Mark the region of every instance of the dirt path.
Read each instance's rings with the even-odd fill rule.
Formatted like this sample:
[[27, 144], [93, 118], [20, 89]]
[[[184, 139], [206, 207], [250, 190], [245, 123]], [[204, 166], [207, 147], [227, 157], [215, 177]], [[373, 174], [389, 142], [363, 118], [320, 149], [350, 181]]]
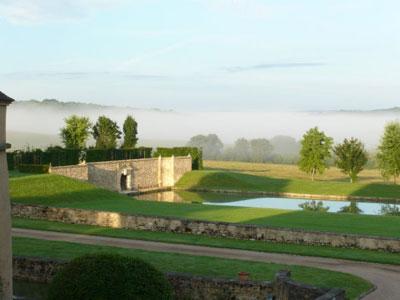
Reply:
[[117, 247], [163, 252], [170, 252], [194, 255], [215, 257], [244, 260], [253, 261], [306, 266], [348, 273], [361, 277], [371, 282], [378, 288], [374, 291], [362, 299], [375, 300], [379, 300], [400, 299], [400, 266], [396, 266], [352, 261], [336, 259], [280, 254], [231, 249], [166, 243], [115, 238], [84, 235], [13, 228], [13, 236], [18, 237], [25, 237], [56, 241], [62, 241], [94, 245], [103, 245]]

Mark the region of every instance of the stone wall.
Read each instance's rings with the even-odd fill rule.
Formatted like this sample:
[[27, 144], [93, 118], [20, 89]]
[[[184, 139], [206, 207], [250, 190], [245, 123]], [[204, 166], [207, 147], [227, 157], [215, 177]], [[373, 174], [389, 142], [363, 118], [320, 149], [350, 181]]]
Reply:
[[[166, 276], [173, 288], [175, 300], [201, 300], [205, 299], [214, 300], [224, 299], [241, 300], [263, 300], [267, 299], [284, 300], [296, 299], [297, 300], [308, 299], [345, 300], [345, 291], [338, 289], [322, 289], [307, 285], [295, 282], [290, 279], [290, 272], [286, 271], [281, 271], [277, 273], [274, 281], [270, 282], [230, 280], [176, 273], [166, 273]], [[13, 264], [14, 278], [18, 280], [23, 280], [33, 282], [50, 283], [56, 272], [64, 266], [66, 262], [39, 258], [14, 257]]]
[[292, 229], [260, 226], [219, 222], [214, 222], [153, 216], [137, 215], [131, 215], [115, 212], [108, 212], [63, 208], [28, 205], [17, 204], [13, 204], [12, 209], [12, 216], [63, 222], [67, 223], [92, 225], [116, 228], [121, 228], [137, 230], [158, 231], [182, 233], [201, 235], [227, 237], [246, 240], [256, 240], [313, 245], [325, 245], [335, 247], [356, 248], [374, 250], [380, 250], [392, 252], [400, 252], [400, 239], [348, 234], [331, 233], [314, 231], [308, 231]]
[[84, 165], [65, 166], [57, 167], [50, 167], [49, 169], [49, 173], [55, 174], [59, 175], [73, 178], [81, 180], [88, 180], [88, 167], [85, 163]]
[[[50, 168], [50, 173], [56, 174], [82, 180], [87, 180], [97, 186], [116, 191], [144, 191], [154, 189], [160, 189], [174, 186], [177, 181], [187, 172], [192, 170], [192, 161], [190, 156], [185, 157], [163, 157], [143, 159], [124, 160], [101, 162], [89, 163], [85, 165], [54, 167]], [[121, 184], [122, 180], [126, 183]]]

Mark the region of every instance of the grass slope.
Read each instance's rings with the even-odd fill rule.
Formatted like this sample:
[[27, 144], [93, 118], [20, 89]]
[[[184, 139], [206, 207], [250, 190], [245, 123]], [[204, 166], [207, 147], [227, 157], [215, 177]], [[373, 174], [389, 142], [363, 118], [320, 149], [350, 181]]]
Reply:
[[85, 225], [67, 224], [59, 222], [44, 221], [19, 218], [13, 218], [13, 227], [40, 230], [92, 235], [141, 240], [165, 242], [170, 243], [185, 244], [237, 249], [250, 250], [264, 252], [284, 253], [289, 254], [336, 258], [361, 261], [400, 265], [400, 254], [376, 251], [346, 248], [337, 248], [321, 246], [309, 246], [293, 244], [276, 243], [260, 241], [252, 241], [215, 237], [199, 236], [187, 234], [181, 234], [165, 232], [135, 231], [136, 230], [118, 229]]
[[244, 191], [281, 192], [308, 194], [331, 195], [359, 196], [362, 197], [376, 197], [395, 198], [400, 199], [400, 185], [377, 183], [351, 183], [336, 181], [315, 181], [300, 179], [295, 179], [275, 178], [263, 176], [258, 176], [237, 172], [203, 170], [205, 171], [195, 171], [185, 174], [177, 184], [177, 187], [183, 189], [211, 189]]
[[369, 235], [375, 235], [400, 238], [400, 222], [398, 217], [339, 214], [327, 213], [323, 214], [310, 212], [269, 209], [211, 206], [196, 204], [184, 204], [141, 201], [112, 192], [97, 188], [91, 184], [55, 175], [48, 174], [44, 175], [12, 177], [10, 183], [11, 201], [18, 203], [46, 205], [50, 206], [122, 212], [133, 214], [153, 215], [197, 219], [212, 221], [220, 221], [261, 225], [324, 231], [343, 233], [355, 233]]
[[367, 291], [371, 288], [371, 284], [360, 278], [348, 274], [298, 266], [289, 266], [276, 264], [245, 261], [186, 255], [171, 253], [165, 253], [126, 249], [103, 246], [86, 245], [63, 242], [46, 241], [34, 239], [22, 238], [14, 238], [13, 243], [13, 251], [14, 255], [23, 256], [40, 257], [69, 260], [75, 257], [90, 253], [105, 252], [133, 256], [141, 258], [149, 262], [162, 271], [167, 272], [174, 272], [189, 273], [199, 275], [220, 277], [227, 278], [236, 278], [238, 272], [245, 271], [250, 273], [253, 280], [272, 280], [276, 272], [283, 269], [290, 269], [294, 280], [320, 287], [337, 287], [345, 289], [349, 299], [356, 299], [361, 294]]

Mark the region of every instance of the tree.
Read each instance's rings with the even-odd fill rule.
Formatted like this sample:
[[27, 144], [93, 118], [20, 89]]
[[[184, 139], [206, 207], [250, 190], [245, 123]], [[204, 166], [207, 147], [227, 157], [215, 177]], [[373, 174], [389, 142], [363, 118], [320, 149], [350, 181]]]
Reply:
[[269, 141], [266, 139], [254, 139], [250, 141], [251, 153], [250, 157], [250, 161], [257, 162], [259, 163], [266, 162], [271, 155], [273, 148]]
[[113, 149], [117, 147], [117, 141], [121, 136], [121, 132], [116, 122], [113, 121], [105, 116], [100, 116], [95, 124], [92, 129], [92, 133], [93, 137], [96, 141], [95, 147], [99, 149]]
[[316, 127], [306, 132], [303, 136], [301, 143], [300, 157], [299, 164], [299, 168], [306, 173], [311, 175], [312, 182], [314, 178], [317, 173], [322, 174], [328, 166], [327, 165], [327, 161], [331, 156], [330, 151], [333, 141], [333, 139], [325, 135], [325, 133], [321, 131]]
[[251, 148], [250, 144], [248, 140], [244, 138], [238, 138], [240, 139], [236, 140], [233, 150], [234, 154], [233, 155], [234, 159], [238, 161], [249, 161], [251, 153]]
[[384, 134], [381, 140], [381, 142], [378, 148], [377, 158], [379, 167], [384, 178], [388, 178], [393, 177], [394, 182], [396, 185], [396, 180], [400, 173], [400, 122], [391, 122], [386, 125]]
[[124, 122], [123, 126], [124, 140], [122, 147], [122, 148], [129, 149], [135, 148], [136, 145], [138, 141], [137, 134], [138, 134], [138, 130], [137, 129], [138, 125], [136, 121], [133, 117], [129, 115]]
[[63, 143], [66, 148], [77, 149], [82, 149], [86, 147], [86, 142], [90, 135], [90, 130], [91, 124], [89, 118], [85, 117], [80, 117], [76, 115], [73, 115], [65, 119], [65, 127], [61, 129], [60, 135]]
[[187, 144], [187, 146], [192, 147], [196, 147], [202, 149], [203, 155], [205, 159], [216, 159], [220, 158], [224, 145], [216, 134], [211, 134], [207, 135], [199, 135], [193, 136]]
[[349, 139], [345, 139], [342, 144], [339, 144], [334, 147], [333, 151], [336, 156], [335, 163], [338, 168], [342, 170], [343, 173], [347, 174], [350, 178], [350, 182], [352, 183], [357, 180], [358, 175], [364, 168], [368, 160], [366, 151], [363, 144], [358, 139], [353, 138]]

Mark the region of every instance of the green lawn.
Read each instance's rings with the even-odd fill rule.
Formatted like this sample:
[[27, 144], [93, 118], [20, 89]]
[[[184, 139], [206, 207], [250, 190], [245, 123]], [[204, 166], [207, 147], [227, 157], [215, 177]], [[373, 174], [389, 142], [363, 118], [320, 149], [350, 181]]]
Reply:
[[307, 194], [330, 195], [358, 196], [363, 197], [379, 197], [400, 199], [400, 185], [387, 184], [381, 183], [352, 183], [337, 181], [314, 181], [303, 179], [276, 178], [263, 176], [257, 176], [238, 172], [220, 171], [205, 170], [201, 171], [195, 171], [185, 174], [177, 184], [177, 187], [183, 189], [208, 189], [231, 190], [249, 192], [281, 192]]
[[115, 253], [138, 257], [150, 262], [159, 269], [165, 272], [169, 271], [227, 278], [235, 278], [238, 272], [245, 271], [250, 273], [253, 280], [272, 280], [276, 271], [284, 269], [290, 269], [294, 280], [320, 287], [337, 287], [345, 289], [348, 297], [355, 300], [359, 295], [370, 289], [373, 285], [362, 279], [348, 274], [305, 267], [293, 266], [225, 259], [168, 253], [151, 252], [140, 250], [134, 250], [102, 246], [86, 245], [63, 242], [46, 241], [34, 239], [22, 238], [14, 238], [13, 243], [13, 251], [14, 255], [68, 260], [84, 254], [100, 252]]
[[400, 218], [396, 217], [325, 213], [324, 214], [311, 212], [270, 209], [212, 206], [197, 204], [184, 204], [141, 201], [96, 187], [91, 184], [56, 175], [46, 174], [11, 178], [10, 183], [11, 198], [13, 202], [19, 203], [45, 205], [59, 207], [64, 207], [122, 212], [133, 214], [154, 215], [216, 221], [220, 221], [271, 226], [345, 233], [356, 233], [368, 235], [375, 235], [400, 238]]
[[18, 218], [13, 218], [13, 227], [71, 233], [123, 238], [142, 240], [166, 242], [171, 243], [186, 244], [226, 248], [241, 249], [265, 252], [283, 253], [299, 255], [336, 258], [361, 261], [400, 265], [400, 253], [392, 253], [357, 249], [337, 248], [321, 246], [309, 246], [293, 244], [274, 243], [270, 242], [241, 240], [225, 238], [201, 236], [163, 232], [138, 231], [123, 229], [115, 229], [103, 227], [85, 225], [67, 224], [59, 222], [44, 221]]

